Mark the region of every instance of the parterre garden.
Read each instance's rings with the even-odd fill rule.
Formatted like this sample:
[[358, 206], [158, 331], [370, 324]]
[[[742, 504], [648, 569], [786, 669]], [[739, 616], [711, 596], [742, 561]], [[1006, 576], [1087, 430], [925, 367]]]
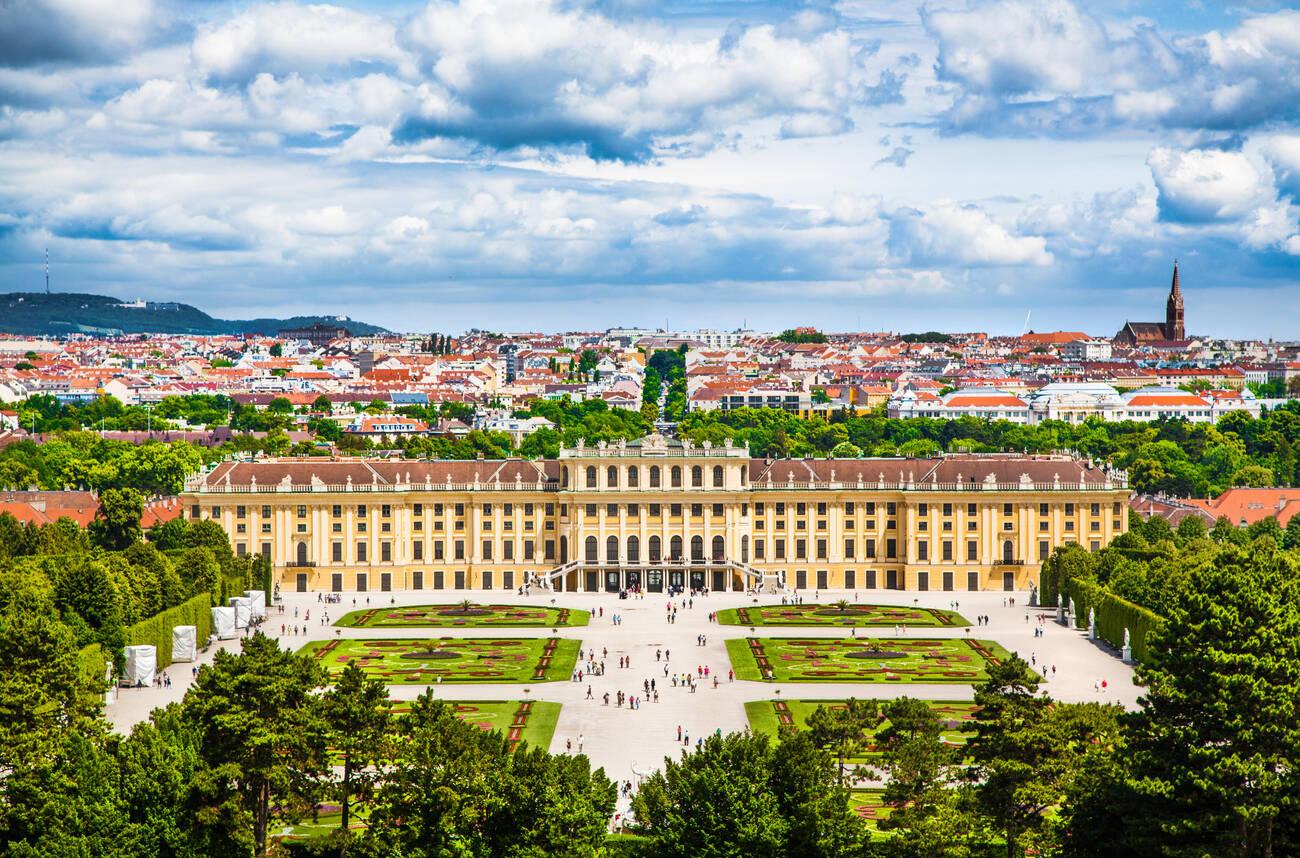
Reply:
[[[771, 700], [753, 701], [745, 703], [746, 715], [753, 731], [774, 735], [783, 732], [807, 729], [807, 719], [819, 706], [830, 709], [845, 708], [845, 700], [798, 699], [794, 700]], [[950, 701], [930, 700], [924, 702], [937, 714], [943, 726], [941, 741], [946, 745], [956, 748], [963, 747], [974, 733], [973, 719], [978, 707], [971, 701]], [[863, 756], [850, 758], [849, 763], [867, 763], [879, 751], [869, 744]], [[888, 727], [888, 719], [883, 716], [873, 730], [877, 732]]]
[[865, 604], [804, 604], [800, 605], [773, 605], [726, 609], [718, 612], [718, 622], [723, 625], [760, 626], [892, 627], [898, 625], [920, 627], [966, 627], [971, 624], [961, 615], [953, 611], [933, 608]]
[[[513, 747], [523, 741], [532, 747], [548, 748], [555, 729], [561, 707], [560, 703], [533, 700], [475, 701], [448, 701], [454, 708], [454, 715], [461, 720], [484, 731], [499, 731], [505, 734]], [[395, 701], [390, 710], [395, 714], [406, 714], [410, 708], [410, 701]]]
[[576, 664], [581, 641], [555, 638], [472, 638], [415, 638], [376, 639], [350, 638], [309, 642], [303, 649], [333, 673], [340, 672], [349, 662], [355, 662], [368, 674], [388, 684], [481, 683], [515, 683], [551, 681], [569, 678]]
[[550, 628], [584, 626], [589, 622], [589, 611], [549, 606], [459, 603], [365, 609], [348, 613], [334, 622], [336, 626], [370, 628], [502, 628], [545, 627]]
[[816, 682], [978, 683], [989, 679], [985, 667], [1009, 657], [1009, 653], [994, 641], [960, 638], [943, 639], [871, 638], [832, 639], [802, 638], [765, 638], [750, 637], [725, 641], [737, 678], [745, 680]]

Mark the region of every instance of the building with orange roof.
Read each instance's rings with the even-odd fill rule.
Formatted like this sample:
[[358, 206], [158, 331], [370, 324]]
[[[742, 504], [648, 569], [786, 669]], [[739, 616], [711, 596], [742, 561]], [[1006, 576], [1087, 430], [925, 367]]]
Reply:
[[1226, 518], [1236, 526], [1245, 527], [1267, 518], [1275, 518], [1282, 527], [1286, 527], [1290, 520], [1300, 513], [1300, 488], [1232, 488], [1213, 499], [1191, 499], [1185, 502], [1202, 509], [1215, 519]]

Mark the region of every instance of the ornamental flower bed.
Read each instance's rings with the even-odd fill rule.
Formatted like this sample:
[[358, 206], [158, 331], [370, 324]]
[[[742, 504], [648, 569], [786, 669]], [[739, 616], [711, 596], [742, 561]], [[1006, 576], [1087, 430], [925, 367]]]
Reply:
[[942, 609], [868, 604], [849, 604], [844, 606], [814, 603], [799, 605], [780, 605], [745, 607], [719, 611], [718, 623], [726, 625], [755, 626], [889, 627], [900, 625], [915, 627], [965, 627], [971, 624], [958, 613]]
[[590, 613], [583, 610], [533, 605], [483, 604], [472, 603], [467, 607], [461, 603], [366, 609], [348, 613], [334, 623], [338, 626], [368, 628], [446, 628], [468, 627], [485, 628], [562, 627], [587, 625]]
[[391, 684], [480, 683], [507, 683], [542, 682], [568, 678], [575, 665], [581, 641], [552, 638], [540, 639], [467, 639], [463, 638], [337, 639], [312, 642], [303, 647], [334, 674], [353, 661], [368, 674]]
[[[745, 638], [743, 649], [728, 647], [740, 677], [782, 681], [977, 683], [987, 680], [986, 664], [995, 664], [1008, 656], [1007, 652], [994, 642], [969, 639], [833, 639]], [[742, 663], [748, 657], [750, 664]]]

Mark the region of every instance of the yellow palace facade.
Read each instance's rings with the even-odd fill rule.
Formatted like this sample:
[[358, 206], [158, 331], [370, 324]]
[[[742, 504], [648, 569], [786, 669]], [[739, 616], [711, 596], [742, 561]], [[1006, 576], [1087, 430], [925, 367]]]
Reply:
[[566, 448], [557, 460], [274, 459], [223, 463], [190, 481], [182, 497], [187, 517], [219, 520], [238, 554], [269, 553], [281, 588], [295, 591], [513, 590], [528, 583], [564, 591], [784, 589], [1021, 590], [1036, 582], [1039, 563], [1064, 541], [1096, 549], [1126, 530], [1127, 477], [1069, 456], [957, 455], [918, 459], [757, 459], [741, 446], [682, 443], [655, 435], [636, 441]]

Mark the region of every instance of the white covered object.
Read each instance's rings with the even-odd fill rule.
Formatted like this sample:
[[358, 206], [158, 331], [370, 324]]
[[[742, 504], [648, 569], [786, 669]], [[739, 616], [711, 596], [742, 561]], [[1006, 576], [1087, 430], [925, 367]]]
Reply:
[[213, 631], [217, 638], [222, 640], [235, 638], [237, 634], [236, 629], [236, 609], [232, 607], [213, 607], [211, 613]]
[[172, 662], [192, 662], [196, 659], [197, 651], [197, 627], [190, 625], [172, 627]]
[[126, 662], [124, 676], [130, 686], [151, 686], [154, 680], [157, 665], [156, 648], [151, 645], [136, 645], [125, 647], [125, 658]]
[[243, 595], [250, 600], [252, 616], [264, 618], [267, 614], [265, 591], [259, 590], [247, 590]]
[[231, 597], [228, 604], [235, 609], [235, 622], [236, 628], [247, 628], [252, 615], [251, 600], [246, 597]]

